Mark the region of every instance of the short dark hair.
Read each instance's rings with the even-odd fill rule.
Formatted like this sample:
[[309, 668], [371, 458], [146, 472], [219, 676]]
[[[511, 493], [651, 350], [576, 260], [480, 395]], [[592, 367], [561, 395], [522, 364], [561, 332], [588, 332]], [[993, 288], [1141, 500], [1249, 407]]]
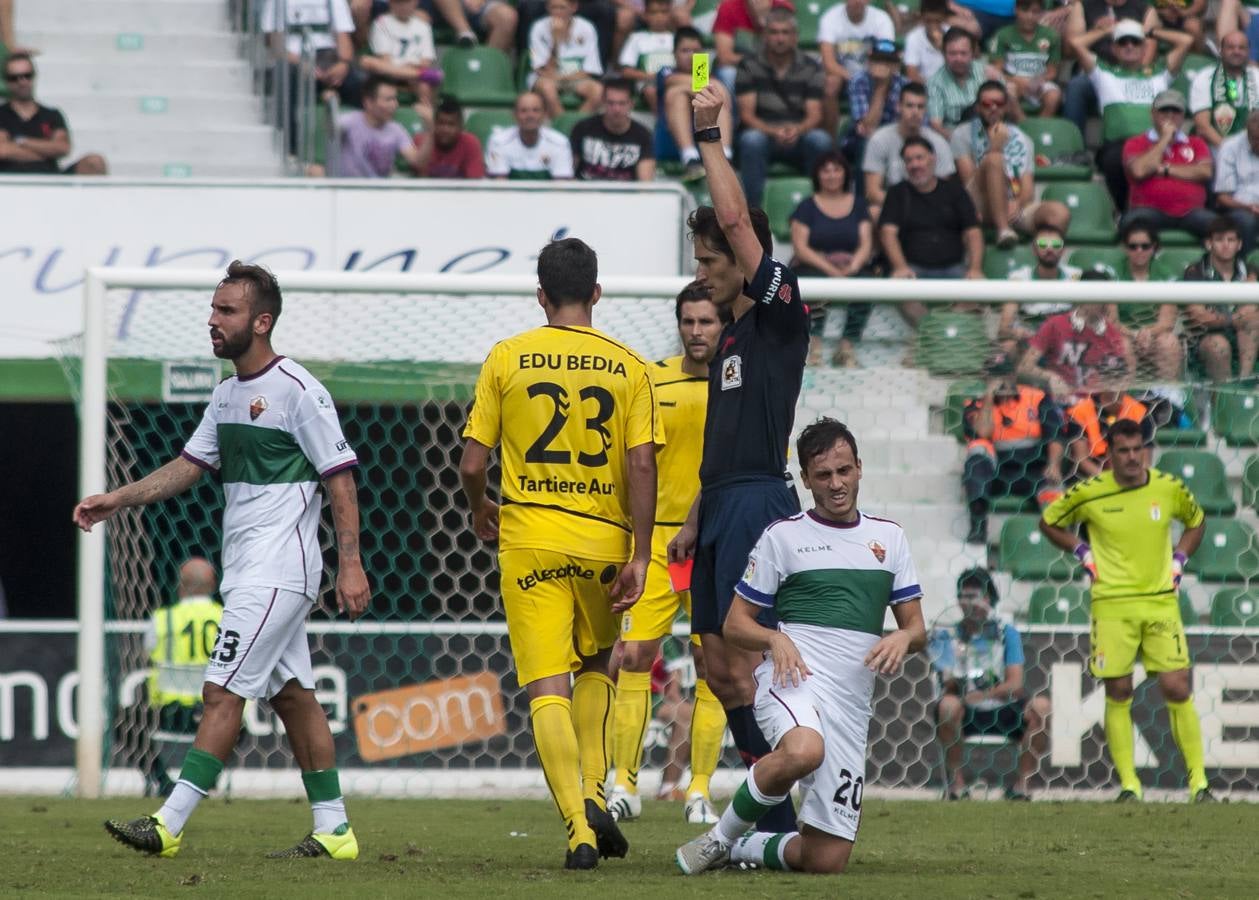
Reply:
[[1135, 420], [1123, 418], [1117, 420], [1110, 426], [1108, 434], [1109, 444], [1109, 449], [1114, 448], [1114, 438], [1119, 437], [1135, 437], [1144, 441], [1144, 436], [1139, 422]]
[[1148, 235], [1153, 245], [1157, 246], [1161, 243], [1157, 229], [1152, 225], [1145, 221], [1138, 219], [1127, 223], [1119, 230], [1119, 239], [1122, 244], [1126, 244], [1134, 233], [1143, 232]]
[[680, 41], [684, 39], [690, 39], [703, 44], [703, 37], [697, 29], [691, 26], [681, 26], [674, 30], [674, 47]]
[[383, 86], [392, 86], [396, 87], [396, 82], [377, 75], [371, 75], [364, 81], [362, 89], [362, 96], [365, 98], [376, 99], [379, 89]]
[[644, 10], [648, 6], [655, 4], [660, 5], [667, 5], [672, 7], [672, 0], [644, 0]]
[[[678, 294], [675, 301], [675, 318], [680, 326], [682, 314], [682, 307], [685, 303], [706, 301], [712, 303], [712, 288], [708, 283], [699, 281], [691, 281]], [[729, 304], [719, 305], [715, 304], [719, 319], [723, 325], [727, 324], [734, 318]]]
[[947, 15], [949, 11], [948, 0], [921, 0], [919, 13], [938, 13]]
[[1034, 7], [1038, 7], [1044, 10], [1045, 4], [1045, 0], [1016, 0], [1015, 5], [1015, 9], [1030, 9]]
[[1205, 234], [1205, 238], [1209, 240], [1227, 233], [1232, 233], [1240, 238], [1241, 234], [1241, 230], [1238, 224], [1235, 220], [1228, 216], [1221, 215], [1214, 218], [1210, 223]]
[[225, 277], [220, 281], [219, 286], [234, 284], [245, 285], [248, 289], [248, 297], [252, 316], [256, 317], [262, 314], [270, 314], [272, 318], [272, 331], [282, 311], [282, 296], [278, 282], [270, 270], [261, 265], [245, 263], [238, 259], [232, 261], [228, 266]]
[[851, 165], [847, 158], [838, 150], [829, 150], [819, 156], [814, 165], [810, 175], [814, 191], [820, 191], [820, 173], [823, 167], [829, 164], [835, 164], [842, 168], [844, 174], [841, 189], [847, 193], [852, 187], [852, 178]]
[[986, 568], [976, 566], [962, 572], [959, 576], [956, 583], [956, 591], [959, 596], [965, 587], [979, 587], [985, 595], [990, 606], [995, 606], [999, 599], [999, 593], [994, 580]]
[[32, 74], [36, 73], [33, 58], [29, 53], [23, 52], [18, 52], [10, 55], [4, 61], [3, 71], [7, 73], [10, 65], [15, 62], [25, 62], [31, 66]]
[[1111, 274], [1103, 269], [1094, 268], [1082, 272], [1079, 281], [1109, 281], [1113, 280]]
[[823, 416], [804, 428], [797, 440], [797, 456], [802, 470], [808, 472], [808, 466], [812, 459], [825, 453], [838, 442], [842, 441], [848, 444], [855, 460], [859, 458], [857, 444], [854, 436], [846, 425], [833, 418]]
[[[734, 260], [735, 256], [728, 239], [717, 218], [714, 208], [710, 206], [700, 206], [686, 219], [690, 239], [702, 238], [704, 242], [730, 260]], [[773, 255], [773, 237], [767, 216], [763, 209], [752, 207], [748, 211], [753, 230], [766, 255]]]
[[547, 299], [555, 307], [590, 303], [597, 285], [598, 271], [597, 253], [580, 239], [571, 237], [549, 242], [539, 253], [537, 267], [539, 284]]
[[1009, 100], [1009, 93], [1007, 88], [1002, 82], [990, 79], [985, 81], [981, 84], [976, 92], [976, 103], [979, 96], [988, 91], [998, 91], [1005, 99]]
[[974, 35], [962, 28], [955, 26], [949, 28], [945, 33], [943, 37], [941, 46], [942, 50], [947, 48], [949, 44], [961, 40], [965, 40], [970, 46], [973, 51], [976, 45]]
[[457, 117], [462, 125], [464, 108], [462, 104], [457, 97], [451, 94], [444, 94], [439, 98], [434, 111], [434, 115], [452, 115]]
[[915, 146], [922, 147], [934, 156], [935, 150], [930, 141], [921, 135], [912, 135], [904, 139], [899, 155], [903, 158], [906, 150]]
[[908, 95], [918, 96], [924, 99], [927, 99], [927, 91], [925, 85], [918, 82], [910, 82], [902, 85], [900, 97]]
[[1044, 232], [1050, 232], [1055, 234], [1061, 239], [1065, 241], [1066, 237], [1065, 231], [1058, 225], [1054, 223], [1046, 221], [1036, 225], [1033, 234], [1038, 234]]
[[634, 84], [628, 79], [617, 77], [611, 77], [603, 80], [603, 89], [605, 96], [608, 91], [613, 90], [621, 91], [627, 94], [632, 98], [634, 93]]
[[774, 23], [781, 24], [790, 22], [798, 33], [799, 28], [797, 19], [794, 10], [786, 7], [774, 6], [769, 11], [766, 17], [766, 24]]

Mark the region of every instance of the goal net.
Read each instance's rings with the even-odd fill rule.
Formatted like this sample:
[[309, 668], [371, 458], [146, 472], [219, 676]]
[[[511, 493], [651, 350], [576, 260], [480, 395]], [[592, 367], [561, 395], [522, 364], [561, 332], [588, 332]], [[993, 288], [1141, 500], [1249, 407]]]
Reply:
[[[1187, 302], [1231, 305], [1251, 300], [1234, 286], [1135, 285], [1118, 283], [819, 281], [805, 285], [816, 326], [814, 351], [797, 411], [797, 430], [820, 415], [835, 416], [854, 428], [863, 461], [861, 509], [905, 526], [923, 587], [933, 647], [877, 686], [866, 783], [871, 788], [937, 794], [944, 782], [944, 756], [937, 734], [937, 703], [946, 680], [982, 690], [1005, 672], [958, 635], [957, 578], [970, 568], [986, 568], [1000, 597], [995, 611], [1017, 627], [1026, 663], [1023, 696], [1048, 715], [1033, 788], [1083, 797], [1114, 782], [1103, 739], [1101, 685], [1088, 674], [1088, 589], [1072, 559], [1053, 550], [1035, 530], [1042, 461], [975, 433], [986, 387], [1003, 378], [1053, 391], [1043, 371], [1017, 371], [1029, 338], [1001, 323], [1005, 301], [1074, 304], [1107, 301], [1130, 350], [1120, 355], [1133, 369], [1075, 359], [1080, 399], [1117, 389], [1145, 407], [1155, 463], [1187, 481], [1209, 512], [1207, 539], [1191, 563], [1180, 593], [1210, 774], [1220, 792], [1249, 792], [1259, 776], [1259, 552], [1255, 537], [1259, 460], [1259, 392], [1236, 372], [1236, 330], [1228, 378], [1212, 381], [1202, 349], [1209, 333], [1195, 326]], [[358, 454], [363, 558], [374, 591], [371, 611], [355, 624], [334, 613], [335, 555], [325, 526], [325, 585], [308, 624], [319, 695], [330, 719], [346, 792], [398, 796], [544, 793], [528, 723], [528, 702], [515, 679], [502, 614], [494, 552], [472, 535], [457, 483], [460, 436], [480, 362], [495, 341], [543, 322], [530, 277], [280, 274], [285, 303], [275, 334], [276, 349], [307, 366], [333, 393], [347, 438]], [[66, 356], [72, 379], [83, 384], [83, 490], [118, 487], [178, 455], [225, 367], [210, 354], [206, 325], [210, 294], [221, 273], [95, 270], [88, 282], [87, 331]], [[177, 567], [190, 556], [219, 560], [222, 491], [206, 477], [187, 495], [118, 516], [82, 543], [78, 777], [82, 793], [140, 791], [159, 722], [145, 701], [147, 619], [174, 599]], [[596, 325], [654, 360], [680, 353], [672, 302], [684, 279], [609, 278], [595, 313]], [[251, 704], [224, 784], [241, 794], [293, 793], [299, 784], [278, 720], [264, 703]], [[1153, 679], [1137, 666], [1137, 766], [1154, 791], [1183, 789], [1183, 768]], [[961, 742], [968, 773], [994, 790], [1011, 783], [1020, 756], [1019, 734], [1006, 723], [993, 735], [967, 735]], [[644, 785], [670, 760], [670, 722], [657, 722], [649, 732]], [[999, 471], [987, 483], [982, 530], [967, 492], [978, 458], [987, 452]], [[1170, 336], [1153, 342], [1137, 333], [1155, 319], [1134, 302], [1175, 305]], [[932, 301], [916, 330], [905, 325], [906, 302]], [[730, 747], [715, 786], [732, 783], [739, 761]], [[860, 336], [850, 327], [860, 302], [876, 304]], [[1079, 447], [1063, 439], [1068, 485]], [[1031, 331], [1044, 318], [1024, 310], [1013, 321]], [[694, 683], [684, 658], [675, 668], [684, 691]]]

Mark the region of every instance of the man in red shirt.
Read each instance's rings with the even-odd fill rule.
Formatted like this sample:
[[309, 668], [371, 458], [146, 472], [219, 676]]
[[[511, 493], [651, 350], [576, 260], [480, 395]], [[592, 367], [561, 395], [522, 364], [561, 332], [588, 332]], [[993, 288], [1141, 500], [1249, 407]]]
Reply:
[[[1047, 384], [1056, 401], [1065, 405], [1071, 404], [1076, 396], [1086, 394], [1089, 375], [1103, 369], [1112, 370], [1123, 366], [1128, 371], [1135, 371], [1135, 360], [1130, 345], [1117, 324], [1108, 320], [1104, 304], [1079, 304], [1072, 311], [1051, 316], [1040, 326], [1018, 366], [1020, 373]], [[1081, 275], [1081, 281], [1110, 279], [1104, 272], [1090, 271]]]
[[716, 58], [713, 72], [728, 89], [732, 96], [735, 92], [736, 71], [744, 53], [736, 49], [736, 34], [741, 31], [759, 37], [764, 28], [769, 9], [781, 7], [794, 11], [795, 7], [790, 0], [722, 0], [718, 7], [712, 28], [713, 40]]
[[479, 140], [475, 135], [463, 129], [463, 109], [458, 100], [446, 94], [439, 102], [426, 130], [415, 136], [415, 143], [418, 153], [414, 167], [418, 177], [457, 179], [481, 179], [485, 177], [484, 153]]
[[1187, 104], [1181, 91], [1169, 89], [1156, 94], [1152, 107], [1153, 128], [1126, 140], [1123, 148], [1122, 159], [1129, 186], [1129, 208], [1120, 222], [1121, 229], [1135, 222], [1160, 230], [1175, 228], [1188, 230], [1203, 238], [1216, 214], [1206, 209], [1207, 186], [1213, 175], [1213, 162], [1208, 144], [1198, 136], [1187, 136], [1183, 129]]

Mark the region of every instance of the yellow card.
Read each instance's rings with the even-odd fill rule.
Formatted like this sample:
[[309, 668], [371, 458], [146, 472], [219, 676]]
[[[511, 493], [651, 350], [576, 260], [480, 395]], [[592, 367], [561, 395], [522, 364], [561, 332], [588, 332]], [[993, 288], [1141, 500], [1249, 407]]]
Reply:
[[709, 82], [709, 55], [706, 53], [694, 53], [692, 57], [692, 91], [697, 93], [707, 86]]

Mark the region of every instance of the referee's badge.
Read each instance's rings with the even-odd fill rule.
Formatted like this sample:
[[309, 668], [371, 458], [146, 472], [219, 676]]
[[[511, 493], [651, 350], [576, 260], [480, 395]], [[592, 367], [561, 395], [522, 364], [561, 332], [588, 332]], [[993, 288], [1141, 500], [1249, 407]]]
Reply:
[[722, 391], [742, 387], [742, 361], [740, 356], [736, 354], [725, 359], [722, 364], [722, 372], [721, 387]]
[[1159, 521], [1161, 518], [1161, 510], [1158, 502], [1151, 502], [1150, 515], [1152, 521]]

